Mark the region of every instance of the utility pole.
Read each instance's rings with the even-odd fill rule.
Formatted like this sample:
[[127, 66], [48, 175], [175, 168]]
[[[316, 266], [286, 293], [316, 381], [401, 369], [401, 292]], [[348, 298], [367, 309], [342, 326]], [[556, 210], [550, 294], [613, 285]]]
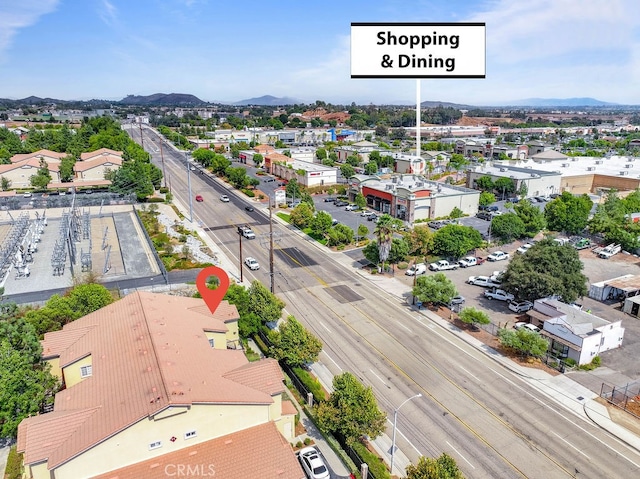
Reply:
[[139, 121], [139, 127], [141, 139], [141, 145], [144, 151], [144, 144], [142, 128], [142, 119], [140, 116]]
[[[159, 140], [160, 146], [161, 160], [163, 173], [164, 183], [165, 187], [167, 187], [167, 179], [165, 165], [163, 153], [163, 139], [160, 135]], [[171, 191], [170, 185], [169, 187], [169, 191]]]
[[240, 227], [238, 227], [239, 243], [239, 260], [240, 280], [241, 285], [243, 282], [243, 269], [242, 248], [242, 233], [240, 229]]
[[189, 202], [190, 222], [193, 222], [193, 199], [191, 189], [191, 185], [190, 166], [188, 161], [187, 152], [185, 149], [185, 162], [187, 170], [188, 180], [188, 188]]
[[[269, 260], [270, 264], [270, 289], [272, 294], [275, 294], [275, 290], [274, 277], [275, 277], [274, 270], [274, 258], [273, 253], [274, 249], [273, 234], [273, 227], [272, 212], [273, 208], [271, 202], [271, 198], [269, 195], [269, 224], [270, 232], [269, 230], [270, 242]], [[275, 197], [274, 202], [275, 204]]]

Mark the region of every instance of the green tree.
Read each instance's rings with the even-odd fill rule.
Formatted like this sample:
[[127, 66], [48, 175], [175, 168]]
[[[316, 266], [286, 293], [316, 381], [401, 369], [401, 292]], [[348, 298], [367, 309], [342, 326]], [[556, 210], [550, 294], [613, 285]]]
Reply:
[[234, 187], [240, 189], [245, 188], [248, 184], [249, 178], [246, 173], [246, 169], [242, 167], [233, 167], [229, 166], [225, 171], [225, 175]]
[[451, 280], [441, 271], [433, 275], [421, 276], [416, 279], [416, 284], [413, 288], [412, 295], [424, 304], [449, 304], [452, 298], [458, 294], [455, 286]]
[[58, 388], [58, 380], [51, 375], [48, 365], [42, 362], [34, 362], [31, 354], [24, 354], [22, 350], [15, 348], [7, 338], [0, 338], [0, 437], [16, 437], [18, 425], [24, 418], [41, 413], [45, 405], [52, 404], [54, 394]]
[[409, 252], [409, 247], [407, 242], [402, 238], [393, 238], [388, 258], [389, 263], [396, 264], [404, 261], [407, 259]]
[[433, 234], [427, 226], [416, 225], [405, 237], [405, 238], [409, 246], [409, 254], [415, 256], [420, 256], [424, 257], [428, 255], [431, 249]]
[[378, 166], [376, 162], [371, 160], [369, 160], [364, 166], [364, 173], [368, 175], [373, 175], [377, 174], [378, 170]]
[[485, 312], [475, 308], [471, 307], [465, 307], [459, 314], [460, 320], [475, 327], [478, 324], [488, 324], [491, 322], [489, 316]]
[[52, 179], [49, 169], [48, 165], [44, 159], [45, 158], [40, 158], [39, 167], [36, 174], [31, 176], [30, 179], [31, 186], [38, 189], [46, 189], [48, 185]]
[[494, 183], [494, 190], [500, 194], [500, 198], [504, 200], [508, 196], [515, 192], [515, 185], [514, 181], [510, 178], [502, 177], [497, 179]]
[[285, 303], [267, 289], [261, 282], [254, 280], [249, 288], [248, 294], [249, 294], [248, 312], [256, 314], [263, 322], [276, 322], [281, 318]]
[[366, 237], [369, 233], [369, 230], [367, 226], [363, 224], [361, 224], [358, 226], [357, 235], [360, 240], [366, 238]]
[[257, 153], [253, 155], [253, 162], [255, 166], [256, 167], [260, 167], [262, 164], [264, 160], [264, 159], [263, 155]]
[[363, 256], [372, 264], [376, 265], [380, 263], [380, 258], [379, 253], [378, 246], [376, 242], [370, 242], [362, 249]]
[[514, 213], [507, 213], [494, 217], [491, 222], [491, 233], [506, 242], [510, 242], [516, 239], [523, 237], [525, 234], [525, 225], [518, 215]]
[[316, 158], [321, 161], [328, 158], [326, 157], [328, 157], [326, 149], [322, 148], [318, 148], [316, 151]]
[[60, 178], [62, 182], [71, 182], [74, 177], [74, 166], [76, 162], [75, 158], [72, 156], [65, 156], [61, 161], [59, 167]]
[[296, 178], [292, 178], [287, 184], [285, 188], [286, 197], [294, 199], [297, 198], [301, 198], [302, 189]]
[[438, 255], [456, 258], [460, 258], [466, 254], [471, 250], [477, 248], [482, 245], [482, 238], [479, 232], [473, 228], [468, 226], [449, 224], [438, 230], [434, 233], [432, 243], [433, 252]]
[[563, 231], [569, 234], [577, 234], [583, 231], [587, 225], [589, 216], [593, 203], [587, 195], [575, 196], [565, 191], [557, 198], [546, 204], [545, 209], [545, 216], [549, 229], [553, 231]]
[[513, 206], [515, 212], [522, 222], [524, 226], [524, 236], [532, 238], [545, 228], [546, 228], [546, 221], [544, 215], [540, 209], [533, 205], [527, 200], [522, 200]]
[[387, 415], [379, 409], [371, 388], [361, 384], [353, 374], [346, 372], [333, 378], [333, 391], [327, 401], [319, 404], [317, 410], [318, 424], [323, 430], [342, 434], [349, 446], [366, 435], [372, 440], [379, 436], [384, 430]]
[[498, 337], [501, 344], [506, 347], [513, 349], [526, 356], [526, 355], [541, 356], [547, 351], [549, 344], [547, 340], [537, 332], [528, 330], [525, 327], [518, 330], [508, 329], [500, 329], [498, 332]]
[[340, 171], [343, 177], [348, 179], [349, 178], [353, 177], [355, 173], [355, 169], [351, 165], [344, 163], [346, 164], [341, 165], [340, 167]]
[[231, 284], [228, 289], [224, 299], [235, 305], [239, 314], [239, 319], [238, 324], [240, 337], [247, 338], [252, 336], [260, 331], [262, 323], [261, 319], [258, 315], [251, 311], [249, 307], [250, 301], [249, 293], [248, 289], [241, 285], [235, 284]]
[[457, 219], [463, 217], [464, 215], [463, 211], [459, 208], [458, 207], [454, 207], [451, 211], [449, 215], [449, 218], [453, 219]]
[[360, 192], [358, 192], [354, 200], [355, 203], [359, 208], [364, 209], [366, 206], [366, 199], [364, 195]]
[[72, 289], [63, 297], [67, 300], [69, 308], [74, 312], [75, 319], [89, 314], [110, 304], [114, 301], [113, 297], [107, 288], [102, 285], [95, 283], [79, 284]]
[[464, 476], [458, 467], [454, 459], [445, 453], [436, 459], [430, 458], [424, 456], [420, 457], [417, 464], [409, 464], [406, 469], [406, 479], [464, 479]]
[[3, 176], [0, 176], [0, 187], [2, 190], [3, 191], [8, 191], [11, 186], [11, 181], [7, 178]]
[[378, 249], [378, 255], [381, 263], [386, 262], [389, 257], [392, 242], [393, 234], [399, 225], [399, 221], [386, 214], [379, 217], [374, 233], [376, 237], [376, 241]]
[[587, 277], [582, 273], [583, 265], [575, 248], [569, 245], [560, 246], [550, 239], [546, 239], [536, 243], [524, 254], [513, 257], [502, 277], [501, 287], [519, 299], [533, 301], [540, 298], [558, 295], [566, 302], [571, 302], [587, 294]]
[[486, 175], [481, 177], [476, 180], [476, 187], [483, 191], [492, 192], [494, 189], [494, 182], [493, 180], [490, 176]]
[[313, 211], [310, 206], [306, 203], [301, 203], [293, 209], [290, 216], [290, 220], [292, 224], [301, 229], [305, 228], [310, 225], [314, 216]]
[[495, 194], [491, 192], [487, 191], [483, 191], [480, 193], [479, 200], [479, 205], [482, 206], [487, 206], [495, 202], [496, 200]]
[[278, 360], [282, 360], [292, 367], [296, 367], [315, 362], [322, 349], [322, 342], [310, 332], [298, 321], [291, 315], [279, 326], [278, 331], [271, 331], [269, 336], [272, 343], [272, 349], [273, 357]]
[[314, 217], [310, 220], [309, 225], [313, 233], [317, 235], [325, 236], [329, 230], [332, 226], [332, 218], [330, 214], [324, 211], [318, 211]]

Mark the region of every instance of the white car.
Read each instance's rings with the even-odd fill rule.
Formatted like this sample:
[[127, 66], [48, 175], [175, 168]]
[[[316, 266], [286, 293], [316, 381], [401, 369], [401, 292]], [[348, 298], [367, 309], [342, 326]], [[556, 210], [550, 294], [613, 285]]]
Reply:
[[226, 195], [221, 195], [220, 197], [220, 201], [225, 202], [229, 202], [230, 200], [228, 196]]
[[313, 447], [307, 447], [300, 450], [299, 457], [300, 461], [306, 474], [309, 479], [326, 479], [330, 478], [330, 473], [318, 451]]
[[258, 262], [255, 258], [251, 257], [247, 257], [244, 261], [245, 265], [251, 270], [253, 271], [257, 270], [261, 267], [260, 266]]
[[529, 302], [531, 301], [520, 301], [519, 302], [511, 301], [508, 306], [509, 309], [515, 313], [522, 313], [528, 311], [533, 308], [533, 303]]
[[517, 330], [524, 329], [534, 332], [539, 333], [540, 329], [536, 326], [530, 323], [522, 322], [518, 322], [514, 324], [514, 328]]
[[468, 285], [469, 284], [485, 287], [496, 287], [500, 286], [500, 285], [493, 282], [490, 277], [486, 276], [470, 276], [467, 281]]
[[347, 211], [353, 211], [359, 208], [356, 204], [350, 204], [345, 207], [346, 212]]
[[527, 252], [527, 251], [534, 245], [530, 243], [526, 243], [519, 247], [516, 251], [523, 254]]
[[488, 256], [487, 259], [490, 261], [497, 261], [506, 260], [509, 258], [509, 254], [505, 252], [501, 251], [496, 251]]

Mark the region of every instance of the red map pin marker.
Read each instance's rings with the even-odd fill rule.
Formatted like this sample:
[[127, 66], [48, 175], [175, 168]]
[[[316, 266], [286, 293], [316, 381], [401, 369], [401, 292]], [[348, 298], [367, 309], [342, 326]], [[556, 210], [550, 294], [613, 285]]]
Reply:
[[[200, 294], [211, 312], [213, 314], [221, 302], [227, 291], [230, 283], [227, 273], [222, 269], [216, 266], [209, 266], [201, 270], [196, 279], [196, 285]], [[219, 280], [219, 286], [213, 290], [208, 288], [206, 281], [209, 276], [216, 276]]]

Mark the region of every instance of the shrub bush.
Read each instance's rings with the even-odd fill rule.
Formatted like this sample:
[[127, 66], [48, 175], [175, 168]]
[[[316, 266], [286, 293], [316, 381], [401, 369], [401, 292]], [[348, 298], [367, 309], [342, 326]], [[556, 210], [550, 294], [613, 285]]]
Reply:
[[304, 440], [304, 445], [307, 446], [312, 442], [311, 438], [307, 437]]
[[146, 199], [147, 204], [148, 203], [160, 203], [165, 201], [164, 198], [156, 197], [150, 197]]
[[[324, 389], [318, 380], [314, 377], [307, 371], [302, 368], [298, 367], [291, 368], [294, 373], [303, 384], [313, 395], [315, 401], [325, 401], [327, 397]], [[303, 399], [306, 401], [306, 398]]]
[[390, 479], [390, 475], [385, 464], [381, 458], [367, 449], [365, 445], [359, 442], [356, 442], [352, 447], [361, 459], [368, 464], [370, 473], [377, 479]]
[[169, 191], [168, 187], [161, 187], [159, 190], [159, 191], [161, 194], [165, 194], [169, 192]]
[[241, 191], [246, 195], [251, 198], [255, 197], [255, 193], [251, 190], [247, 189], [242, 189]]
[[4, 479], [22, 479], [22, 454], [17, 453], [16, 446], [10, 448], [7, 459], [5, 472]]

